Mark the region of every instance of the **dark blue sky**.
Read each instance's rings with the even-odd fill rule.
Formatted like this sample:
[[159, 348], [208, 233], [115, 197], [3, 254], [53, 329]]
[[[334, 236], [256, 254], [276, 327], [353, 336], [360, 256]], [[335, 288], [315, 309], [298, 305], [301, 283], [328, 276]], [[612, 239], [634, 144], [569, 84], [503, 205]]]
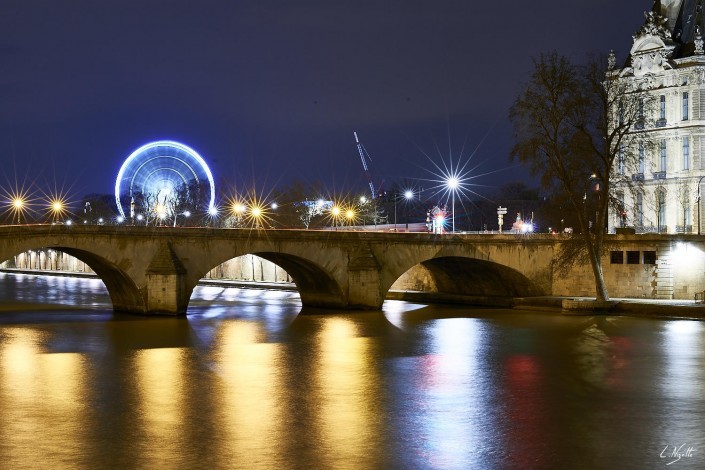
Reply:
[[631, 46], [631, 36], [643, 22], [643, 11], [650, 9], [651, 0], [552, 0], [536, 1], [400, 0], [348, 1], [326, 0], [290, 1], [136, 0], [3, 0], [0, 4], [0, 131], [1, 185], [17, 176], [70, 186], [75, 194], [111, 192], [122, 161], [135, 149], [150, 140], [175, 139], [195, 148], [211, 166], [217, 184], [258, 182], [261, 188], [296, 179], [328, 181], [336, 189], [365, 191], [366, 185], [352, 133], [356, 130], [373, 158], [372, 170], [375, 181], [428, 177], [426, 152], [439, 164], [439, 152], [457, 159], [467, 138], [464, 159], [479, 145], [471, 163], [477, 174], [499, 171], [477, 179], [482, 194], [507, 181], [528, 177], [522, 167], [508, 170], [511, 133], [506, 114], [531, 68], [531, 56], [555, 50], [579, 59], [589, 52], [607, 53], [613, 47], [622, 61]]

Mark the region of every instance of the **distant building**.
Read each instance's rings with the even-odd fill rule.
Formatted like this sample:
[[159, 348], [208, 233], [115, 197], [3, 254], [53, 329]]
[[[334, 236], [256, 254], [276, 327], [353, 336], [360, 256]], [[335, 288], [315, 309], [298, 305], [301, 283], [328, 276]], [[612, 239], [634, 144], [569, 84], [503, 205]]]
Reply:
[[[638, 232], [687, 233], [705, 233], [705, 204], [699, 202], [699, 186], [705, 178], [705, 57], [702, 34], [705, 30], [704, 0], [664, 0], [655, 2], [652, 11], [645, 13], [646, 22], [633, 37], [633, 45], [625, 65], [621, 68], [616, 67], [615, 55], [610, 56], [610, 67], [613, 73], [625, 80], [631, 80], [638, 89], [648, 90], [654, 98], [654, 122], [649, 121], [643, 130], [649, 134], [650, 147], [639, 149], [637, 168], [632, 169], [631, 179], [640, 183], [639, 191], [632, 193], [615, 188], [617, 197], [623, 198], [622, 207], [630, 209], [614, 210], [609, 216], [610, 232], [623, 225], [634, 226]], [[620, 165], [616, 165], [616, 171], [623, 171]]]

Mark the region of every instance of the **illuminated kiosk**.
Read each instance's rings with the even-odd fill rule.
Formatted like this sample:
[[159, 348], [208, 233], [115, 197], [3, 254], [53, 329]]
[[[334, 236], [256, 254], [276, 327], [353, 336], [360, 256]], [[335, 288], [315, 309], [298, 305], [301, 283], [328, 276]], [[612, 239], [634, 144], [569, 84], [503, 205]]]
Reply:
[[121, 217], [140, 220], [144, 217], [147, 221], [152, 217], [174, 217], [182, 213], [187, 217], [191, 211], [213, 211], [215, 207], [215, 193], [214, 182], [210, 169], [202, 157], [190, 147], [174, 141], [157, 141], [145, 145], [134, 151], [125, 161], [119, 171], [115, 185], [115, 195], [117, 207]]

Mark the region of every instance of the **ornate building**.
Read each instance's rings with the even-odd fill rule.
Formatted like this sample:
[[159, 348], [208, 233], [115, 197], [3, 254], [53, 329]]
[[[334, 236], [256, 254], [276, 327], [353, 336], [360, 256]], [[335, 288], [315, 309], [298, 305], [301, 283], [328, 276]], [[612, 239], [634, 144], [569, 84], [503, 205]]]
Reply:
[[[636, 227], [637, 232], [689, 233], [705, 233], [705, 202], [700, 203], [701, 184], [705, 178], [705, 57], [703, 35], [705, 28], [704, 0], [664, 0], [655, 2], [652, 11], [645, 13], [646, 22], [633, 37], [633, 45], [624, 66], [617, 69], [614, 54], [609, 59], [610, 74], [633, 82], [634, 88], [648, 91], [653, 99], [653, 120], [647, 118], [643, 131], [648, 134], [649, 146], [640, 146], [636, 167], [625, 170], [631, 172], [631, 180], [638, 183], [636, 191], [627, 191], [617, 185], [616, 194], [622, 201], [623, 210], [615, 210], [610, 215], [609, 224], [610, 232], [623, 225]], [[619, 171], [626, 171], [617, 165]]]

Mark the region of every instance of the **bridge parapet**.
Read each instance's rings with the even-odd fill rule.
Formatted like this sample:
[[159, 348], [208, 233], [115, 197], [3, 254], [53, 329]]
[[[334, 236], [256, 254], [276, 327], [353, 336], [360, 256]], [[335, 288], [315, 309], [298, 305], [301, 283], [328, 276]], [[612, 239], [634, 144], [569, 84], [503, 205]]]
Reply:
[[[69, 253], [88, 264], [105, 283], [116, 310], [144, 313], [181, 314], [185, 312], [193, 289], [203, 276], [224, 261], [246, 254], [254, 254], [277, 264], [287, 271], [298, 288], [305, 306], [344, 308], [380, 308], [388, 291], [397, 280], [451, 294], [509, 296], [566, 294], [565, 289], [579, 285], [592, 287], [578, 266], [569, 277], [573, 282], [556, 275], [551, 262], [563, 238], [551, 235], [475, 234], [445, 234], [286, 230], [262, 230], [160, 227], [54, 226], [0, 226], [0, 261], [30, 249], [52, 248]], [[657, 251], [664, 262], [662, 267], [654, 271], [653, 276], [667, 276], [665, 261], [669, 260], [672, 276], [675, 248], [685, 241], [702, 251], [702, 240], [696, 235], [610, 235], [609, 242], [626, 250]], [[608, 278], [621, 269], [610, 265], [608, 253], [605, 265]], [[640, 279], [633, 281], [646, 284], [654, 279]]]

